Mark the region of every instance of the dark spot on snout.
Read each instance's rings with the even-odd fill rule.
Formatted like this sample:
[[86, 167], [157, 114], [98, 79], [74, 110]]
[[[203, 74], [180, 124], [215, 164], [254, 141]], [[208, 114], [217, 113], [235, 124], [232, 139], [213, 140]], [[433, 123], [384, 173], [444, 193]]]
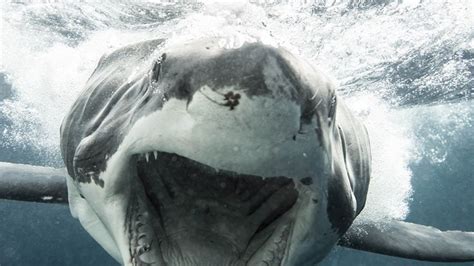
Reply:
[[316, 205], [318, 202], [318, 200], [316, 199], [312, 199], [312, 200]]
[[241, 96], [239, 93], [235, 93], [232, 91], [229, 92], [223, 95], [226, 102], [222, 105], [230, 107], [230, 110], [234, 110], [236, 106], [238, 106], [240, 102], [239, 103], [239, 98], [240, 100]]
[[313, 184], [313, 179], [310, 177], [306, 177], [304, 178], [303, 178], [300, 180], [302, 184], [306, 185], [310, 185]]

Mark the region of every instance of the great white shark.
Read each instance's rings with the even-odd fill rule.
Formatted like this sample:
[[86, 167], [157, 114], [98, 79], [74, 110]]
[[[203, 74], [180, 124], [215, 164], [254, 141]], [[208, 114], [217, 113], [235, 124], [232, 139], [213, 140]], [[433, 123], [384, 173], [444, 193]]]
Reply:
[[170, 45], [165, 40], [157, 39], [126, 46], [102, 57], [83, 90], [63, 121], [61, 128], [61, 151], [67, 170], [0, 163], [0, 198], [69, 204], [72, 215], [80, 220], [83, 227], [111, 256], [124, 265], [316, 265], [337, 245], [389, 255], [427, 261], [474, 261], [474, 232], [442, 231], [432, 227], [394, 220], [354, 222], [365, 206], [370, 179], [371, 159], [369, 138], [365, 127], [351, 112], [337, 95], [334, 83], [320, 71], [283, 48], [255, 42], [236, 47], [225, 47], [218, 38], [204, 38], [199, 40]]

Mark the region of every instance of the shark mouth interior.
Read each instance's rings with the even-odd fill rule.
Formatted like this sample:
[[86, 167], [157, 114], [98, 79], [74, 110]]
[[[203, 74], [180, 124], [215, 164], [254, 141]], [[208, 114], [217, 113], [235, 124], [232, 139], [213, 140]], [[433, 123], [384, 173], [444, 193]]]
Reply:
[[127, 228], [132, 265], [241, 265], [263, 263], [267, 265], [280, 265], [287, 247], [288, 239], [291, 232], [298, 194], [293, 179], [285, 177], [261, 177], [220, 170], [176, 154], [156, 151], [144, 154], [136, 155], [136, 171], [143, 187], [135, 190], [129, 204], [127, 216]]

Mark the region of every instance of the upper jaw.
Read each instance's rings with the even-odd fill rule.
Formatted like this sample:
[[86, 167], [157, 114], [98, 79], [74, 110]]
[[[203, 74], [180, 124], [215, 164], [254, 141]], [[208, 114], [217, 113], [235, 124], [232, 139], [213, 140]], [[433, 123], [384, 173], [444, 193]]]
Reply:
[[[178, 155], [155, 151], [148, 155], [137, 155], [136, 165], [137, 173], [142, 188], [137, 187], [129, 202], [126, 219], [126, 227], [131, 263], [137, 265], [185, 265], [189, 262], [193, 265], [243, 265], [253, 261], [261, 263], [265, 261], [271, 265], [277, 265], [283, 258], [295, 214], [295, 207], [298, 196], [294, 181], [290, 178], [280, 177], [265, 178], [216, 169]], [[268, 254], [277, 254], [277, 257], [268, 257]]]
[[[186, 101], [171, 99], [164, 105], [162, 110], [153, 113], [136, 121], [121, 144], [122, 150], [129, 154], [138, 154], [157, 150], [181, 155], [220, 169], [260, 176], [284, 176], [296, 178], [303, 178], [318, 172], [319, 162], [325, 160], [319, 152], [321, 144], [313, 129], [318, 126], [316, 121], [312, 121], [304, 127], [300, 126], [299, 119], [301, 115], [300, 108], [290, 101], [281, 100], [275, 102], [271, 99], [264, 97], [254, 97], [251, 102], [243, 95], [239, 109], [234, 111], [221, 110], [220, 106], [209, 104], [209, 100], [197, 92], [188, 106]], [[275, 105], [279, 108], [267, 108], [257, 112], [254, 109]]]

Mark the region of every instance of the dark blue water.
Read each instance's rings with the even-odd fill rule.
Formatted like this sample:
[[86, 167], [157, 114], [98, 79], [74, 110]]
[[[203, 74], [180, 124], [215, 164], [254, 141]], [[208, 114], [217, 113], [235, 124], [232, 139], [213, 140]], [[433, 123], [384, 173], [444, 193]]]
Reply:
[[[375, 166], [379, 180], [399, 179], [398, 185], [407, 185], [412, 194], [394, 196], [408, 203], [385, 208], [395, 210], [393, 217], [446, 229], [474, 231], [474, 133], [474, 22], [466, 16], [474, 9], [470, 1], [358, 1], [340, 1], [340, 6], [333, 7], [317, 0], [314, 5], [301, 7], [278, 4], [270, 4], [258, 7], [230, 7], [230, 15], [215, 14], [217, 8], [199, 4], [163, 6], [151, 3], [64, 4], [60, 3], [32, 5], [5, 3], [1, 5], [2, 18], [0, 72], [0, 161], [62, 167], [58, 146], [58, 131], [62, 117], [93, 69], [100, 55], [121, 45], [145, 39], [168, 36], [173, 32], [189, 34], [191, 28], [203, 34], [226, 25], [232, 28], [248, 27], [271, 32], [283, 45], [291, 47], [309, 60], [324, 66], [341, 84], [340, 92], [351, 106], [357, 106], [359, 97], [369, 96], [369, 104], [377, 105], [370, 109], [371, 115], [361, 115], [368, 123], [376, 155], [382, 157]], [[71, 216], [66, 206], [15, 202], [2, 200], [0, 204], [0, 265], [117, 265]], [[322, 265], [445, 265], [396, 258], [340, 248], [336, 248]], [[391, 141], [396, 141], [395, 150], [378, 151]], [[382, 204], [389, 204], [382, 194], [374, 198]], [[377, 140], [385, 134], [389, 142]], [[458, 263], [453, 265], [472, 265], [472, 263]], [[402, 134], [396, 130], [403, 127]]]

